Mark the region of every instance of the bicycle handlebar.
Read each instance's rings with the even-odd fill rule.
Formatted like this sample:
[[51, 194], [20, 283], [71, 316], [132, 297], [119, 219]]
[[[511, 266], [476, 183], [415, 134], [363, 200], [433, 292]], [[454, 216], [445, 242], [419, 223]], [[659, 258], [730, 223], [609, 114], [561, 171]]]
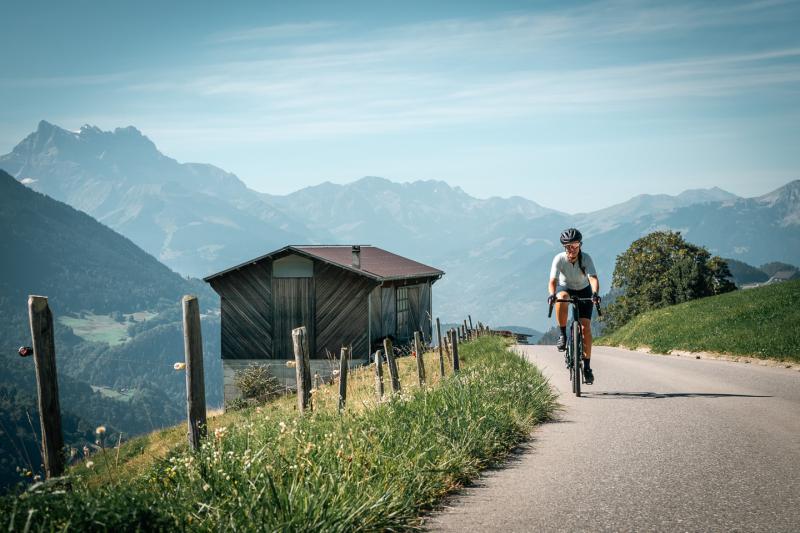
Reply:
[[[577, 302], [582, 301], [593, 301], [593, 298], [585, 298], [573, 297], [568, 299], [557, 298], [554, 303], [556, 302], [571, 303], [577, 305]], [[595, 307], [597, 311], [598, 317], [602, 317], [602, 314], [599, 303], [595, 303]], [[549, 304], [548, 317], [549, 319], [551, 317], [554, 304]]]

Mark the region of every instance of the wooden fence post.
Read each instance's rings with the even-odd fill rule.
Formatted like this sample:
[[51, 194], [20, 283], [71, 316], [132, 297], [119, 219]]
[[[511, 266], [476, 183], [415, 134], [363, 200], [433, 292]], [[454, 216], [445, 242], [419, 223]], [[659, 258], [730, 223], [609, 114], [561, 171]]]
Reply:
[[349, 367], [350, 349], [347, 347], [342, 347], [340, 353], [339, 382], [339, 411], [344, 410], [346, 402], [347, 382], [347, 376]]
[[460, 370], [460, 366], [458, 352], [458, 335], [453, 331], [452, 340], [452, 346], [453, 368], [454, 372], [458, 372]]
[[445, 369], [443, 349], [442, 340], [440, 319], [437, 316], [436, 323], [437, 330], [438, 348], [439, 357], [440, 375], [443, 377], [445, 374]]
[[296, 368], [297, 393], [298, 409], [301, 414], [308, 408], [313, 409], [312, 401], [310, 391], [311, 385], [310, 361], [306, 326], [303, 326], [292, 330], [293, 349], [295, 358]]
[[401, 388], [398, 372], [397, 364], [394, 355], [392, 342], [388, 337], [384, 339], [384, 348], [387, 358], [387, 365], [388, 365], [391, 382], [393, 392], [400, 392]]
[[466, 341], [470, 340], [469, 337], [469, 332], [466, 319], [463, 322], [463, 340]]
[[424, 387], [426, 379], [425, 373], [425, 369], [423, 357], [423, 349], [420, 332], [414, 332], [414, 344], [416, 355], [416, 360], [418, 377], [420, 388]]
[[191, 448], [198, 451], [202, 440], [207, 434], [207, 423], [204, 378], [203, 353], [199, 304], [196, 296], [186, 295], [182, 298], [183, 319], [187, 403], [188, 438]]
[[64, 472], [65, 459], [56, 367], [53, 319], [48, 303], [47, 297], [31, 295], [28, 300], [29, 316], [37, 383], [38, 405], [42, 437], [42, 455], [46, 479], [59, 476]]
[[376, 394], [378, 398], [378, 402], [382, 400], [384, 394], [383, 373], [383, 368], [382, 363], [383, 353], [381, 349], [378, 349], [375, 354], [376, 387]]
[[471, 316], [472, 315], [468, 315], [469, 324], [469, 328], [470, 332], [473, 332], [474, 330], [473, 322]]

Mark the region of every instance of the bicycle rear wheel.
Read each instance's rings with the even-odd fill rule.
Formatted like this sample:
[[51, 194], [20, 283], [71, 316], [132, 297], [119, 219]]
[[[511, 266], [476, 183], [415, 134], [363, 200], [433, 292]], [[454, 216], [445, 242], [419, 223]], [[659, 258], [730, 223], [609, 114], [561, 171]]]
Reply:
[[583, 349], [582, 332], [580, 325], [577, 321], [573, 321], [570, 342], [573, 355], [574, 374], [573, 387], [573, 391], [577, 397], [581, 397], [582, 367], [582, 353]]

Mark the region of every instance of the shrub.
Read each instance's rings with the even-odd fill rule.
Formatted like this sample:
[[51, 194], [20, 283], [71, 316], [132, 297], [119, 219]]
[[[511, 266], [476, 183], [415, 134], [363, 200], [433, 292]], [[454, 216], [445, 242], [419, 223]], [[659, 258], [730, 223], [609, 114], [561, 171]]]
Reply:
[[242, 399], [249, 402], [260, 403], [265, 403], [278, 395], [281, 390], [281, 385], [277, 378], [273, 376], [267, 365], [251, 364], [247, 367], [236, 371], [234, 381], [236, 385], [242, 393]]

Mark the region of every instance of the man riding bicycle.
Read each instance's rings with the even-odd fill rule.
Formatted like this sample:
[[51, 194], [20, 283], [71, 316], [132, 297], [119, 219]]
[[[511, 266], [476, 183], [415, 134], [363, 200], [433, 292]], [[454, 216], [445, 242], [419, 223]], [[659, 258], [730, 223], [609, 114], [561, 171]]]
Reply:
[[553, 260], [550, 275], [548, 304], [555, 305], [557, 321], [561, 331], [556, 348], [563, 352], [566, 348], [566, 330], [568, 315], [568, 303], [555, 301], [559, 299], [567, 299], [573, 296], [589, 299], [578, 303], [584, 347], [584, 378], [586, 384], [593, 384], [593, 373], [590, 367], [590, 362], [592, 346], [591, 323], [593, 304], [599, 304], [599, 282], [593, 261], [589, 255], [582, 252], [582, 233], [573, 227], [561, 232], [560, 241], [566, 251], [556, 255]]

